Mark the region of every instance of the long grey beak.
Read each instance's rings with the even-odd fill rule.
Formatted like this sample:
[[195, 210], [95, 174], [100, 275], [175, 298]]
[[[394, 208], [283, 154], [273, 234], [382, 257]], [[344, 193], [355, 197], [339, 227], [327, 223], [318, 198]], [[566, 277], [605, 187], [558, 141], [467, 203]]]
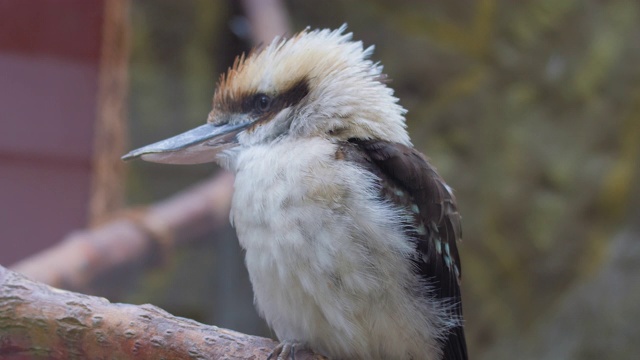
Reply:
[[219, 125], [206, 124], [178, 135], [143, 147], [132, 151], [121, 158], [126, 161], [134, 159], [138, 157], [146, 161], [170, 164], [197, 164], [211, 162], [215, 161], [218, 153], [223, 150], [237, 144], [236, 135], [243, 129], [250, 125], [250, 123], [232, 124]]

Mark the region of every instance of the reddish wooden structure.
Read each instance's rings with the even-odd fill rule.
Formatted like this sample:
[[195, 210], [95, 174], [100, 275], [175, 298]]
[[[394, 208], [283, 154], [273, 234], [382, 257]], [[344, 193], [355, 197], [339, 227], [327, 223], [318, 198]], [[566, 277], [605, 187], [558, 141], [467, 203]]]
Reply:
[[101, 0], [44, 0], [36, 1], [2, 0], [0, 4], [0, 264], [7, 265], [57, 242], [74, 229], [85, 227], [87, 223], [92, 177], [94, 130], [97, 115], [105, 3]]

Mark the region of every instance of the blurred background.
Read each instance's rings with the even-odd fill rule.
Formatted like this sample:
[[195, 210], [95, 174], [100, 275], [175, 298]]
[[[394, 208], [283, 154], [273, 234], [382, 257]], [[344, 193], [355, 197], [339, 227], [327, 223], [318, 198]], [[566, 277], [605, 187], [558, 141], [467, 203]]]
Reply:
[[[429, 157], [456, 192], [463, 219], [463, 295], [467, 337], [472, 359], [633, 359], [640, 353], [640, 135], [640, 3], [634, 0], [588, 1], [562, 0], [352, 1], [73, 0], [0, 0], [0, 263], [45, 281], [63, 263], [79, 258], [85, 278], [75, 284], [70, 277], [52, 284], [122, 302], [151, 303], [177, 315], [255, 335], [274, 336], [256, 314], [241, 251], [226, 218], [231, 184], [215, 165], [171, 166], [118, 160], [127, 151], [205, 123], [219, 74], [231, 65], [235, 56], [278, 35], [292, 34], [305, 28], [335, 28], [346, 22], [355, 39], [377, 47], [373, 59], [382, 62], [402, 105], [408, 109], [407, 121], [414, 144]], [[119, 220], [144, 226], [149, 251], [108, 250], [112, 239], [125, 239], [112, 229]], [[191, 201], [202, 187], [214, 187], [217, 195], [209, 200], [216, 215], [184, 212], [174, 204]], [[183, 226], [195, 231], [173, 231], [172, 221], [147, 222], [158, 203], [185, 217]], [[86, 257], [68, 250], [76, 239], [90, 237], [102, 230], [100, 251]], [[106, 255], [121, 251], [117, 266], [104, 266]]]

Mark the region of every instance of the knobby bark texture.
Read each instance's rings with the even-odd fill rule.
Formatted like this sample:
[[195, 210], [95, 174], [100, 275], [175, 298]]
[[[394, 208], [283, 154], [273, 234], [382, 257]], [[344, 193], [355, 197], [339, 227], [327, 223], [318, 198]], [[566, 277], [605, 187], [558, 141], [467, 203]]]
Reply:
[[[176, 317], [152, 305], [136, 305], [112, 303], [105, 299], [57, 289], [28, 279], [24, 276], [0, 266], [0, 358], [9, 360], [26, 359], [241, 359], [265, 359], [277, 343], [270, 339], [242, 334], [234, 331], [206, 325], [188, 319]], [[301, 351], [295, 354], [297, 359], [323, 359], [322, 357]]]

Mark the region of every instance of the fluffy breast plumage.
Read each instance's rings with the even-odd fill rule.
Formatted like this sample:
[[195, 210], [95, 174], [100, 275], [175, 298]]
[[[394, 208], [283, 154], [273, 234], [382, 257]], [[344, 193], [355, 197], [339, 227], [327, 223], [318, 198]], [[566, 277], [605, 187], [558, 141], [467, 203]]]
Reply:
[[410, 259], [415, 251], [415, 244], [405, 236], [406, 213], [379, 198], [375, 176], [353, 163], [336, 159], [337, 144], [317, 138], [271, 144], [267, 147], [254, 146], [239, 154], [235, 167], [236, 175], [232, 217], [241, 244], [246, 251], [246, 260], [258, 309], [281, 340], [298, 340], [332, 357], [372, 359], [390, 358], [436, 359], [440, 351], [438, 341], [450, 326], [442, 304], [415, 295], [425, 284], [414, 273]]

